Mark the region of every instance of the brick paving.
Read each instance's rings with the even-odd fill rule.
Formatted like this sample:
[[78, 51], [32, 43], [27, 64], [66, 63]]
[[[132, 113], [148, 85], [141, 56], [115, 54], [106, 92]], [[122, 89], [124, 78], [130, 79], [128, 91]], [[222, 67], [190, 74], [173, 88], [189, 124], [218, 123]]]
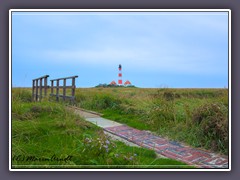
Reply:
[[75, 108], [74, 112], [85, 118], [88, 121], [97, 125], [102, 128], [107, 132], [117, 136], [135, 144], [146, 148], [154, 150], [155, 152], [168, 158], [175, 159], [200, 168], [214, 168], [221, 169], [225, 168], [228, 169], [228, 157], [219, 155], [208, 151], [190, 147], [175, 141], [171, 141], [159, 136], [153, 135], [151, 132], [139, 130], [107, 119], [101, 118], [98, 114], [84, 111], [80, 109]]
[[104, 130], [118, 136], [123, 138], [140, 146], [156, 151], [157, 153], [169, 158], [175, 159], [200, 168], [228, 168], [228, 157], [224, 157], [207, 151], [194, 148], [184, 145], [175, 141], [170, 141], [164, 138], [154, 135], [150, 132], [138, 130], [125, 125], [121, 125], [119, 126], [109, 127], [105, 127]]

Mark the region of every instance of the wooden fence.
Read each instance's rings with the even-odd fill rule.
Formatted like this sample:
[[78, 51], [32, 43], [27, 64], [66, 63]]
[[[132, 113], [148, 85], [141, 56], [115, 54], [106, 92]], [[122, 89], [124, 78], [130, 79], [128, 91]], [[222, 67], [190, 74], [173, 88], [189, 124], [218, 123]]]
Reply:
[[[59, 98], [62, 98], [63, 100], [64, 101], [68, 99], [72, 102], [74, 102], [75, 98], [75, 90], [76, 86], [75, 83], [75, 79], [79, 76], [73, 76], [69, 77], [61, 78], [50, 80], [51, 81], [51, 85], [49, 88], [47, 81], [47, 77], [48, 79], [49, 75], [45, 75], [45, 76], [40, 77], [32, 80], [32, 100], [35, 101], [41, 101], [42, 97], [46, 97], [47, 97], [47, 92], [50, 87], [51, 91], [50, 96], [55, 96], [57, 101], [59, 101]], [[71, 95], [67, 95], [67, 89], [71, 89]], [[71, 80], [71, 85], [69, 86], [67, 86], [67, 80]], [[61, 80], [63, 83], [63, 85], [61, 87], [60, 84]], [[62, 95], [59, 90], [62, 89], [63, 91]], [[54, 93], [54, 89], [56, 89], [56, 93]], [[44, 91], [44, 96], [43, 95], [43, 89]], [[44, 84], [43, 82], [44, 80]]]
[[[47, 95], [47, 90], [48, 88], [47, 83], [47, 79], [49, 76], [50, 75], [47, 75], [40, 77], [32, 80], [32, 100], [34, 101], [38, 101], [42, 99], [43, 95], [42, 89], [43, 91], [44, 89], [44, 94], [45, 98]], [[44, 84], [43, 82], [44, 80]]]
[[[50, 96], [55, 96], [57, 101], [59, 101], [59, 98], [62, 98], [63, 100], [64, 101], [68, 99], [72, 102], [75, 100], [75, 87], [76, 89], [75, 83], [75, 79], [79, 76], [73, 76], [69, 77], [61, 78], [50, 80], [51, 82], [51, 92]], [[66, 94], [67, 89], [71, 89], [71, 94], [70, 96]], [[69, 86], [67, 86], [67, 80], [71, 79], [69, 80], [71, 80], [71, 85]], [[61, 95], [59, 91], [61, 89], [62, 89], [63, 89], [63, 93]], [[60, 81], [63, 81], [63, 85], [61, 87], [60, 85]], [[54, 93], [54, 89], [56, 89], [56, 93]], [[55, 84], [56, 82], [56, 86]]]

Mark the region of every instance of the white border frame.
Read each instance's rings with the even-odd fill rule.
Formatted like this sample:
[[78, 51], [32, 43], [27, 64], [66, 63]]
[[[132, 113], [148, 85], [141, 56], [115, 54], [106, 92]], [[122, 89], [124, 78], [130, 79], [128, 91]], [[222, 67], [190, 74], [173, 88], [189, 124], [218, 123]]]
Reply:
[[[231, 171], [231, 10], [229, 9], [10, 9], [9, 12], [9, 171]], [[22, 11], [31, 12], [68, 12], [90, 12], [88, 11], [97, 12], [106, 12], [110, 11], [123, 12], [127, 11], [130, 12], [152, 12], [156, 11], [161, 12], [170, 12], [168, 11], [177, 12], [195, 12], [193, 11], [200, 12], [228, 12], [228, 69], [228, 83], [229, 103], [229, 158], [229, 169], [12, 169], [11, 158], [12, 160], [11, 151], [11, 130], [12, 122], [11, 109], [12, 105], [11, 101], [12, 97], [11, 90], [12, 92], [12, 48], [11, 50], [12, 44], [12, 12], [24, 12]]]

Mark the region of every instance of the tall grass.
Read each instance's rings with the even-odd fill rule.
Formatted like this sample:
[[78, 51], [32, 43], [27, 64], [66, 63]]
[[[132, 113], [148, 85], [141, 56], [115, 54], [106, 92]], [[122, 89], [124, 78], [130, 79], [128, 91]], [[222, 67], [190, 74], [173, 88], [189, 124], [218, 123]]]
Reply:
[[228, 154], [228, 89], [171, 89], [163, 88], [159, 89], [121, 88], [92, 88], [90, 89], [77, 89], [76, 94], [77, 103], [81, 107], [102, 112], [104, 117], [124, 123], [136, 128], [141, 129], [150, 130], [158, 134], [166, 137], [170, 139], [179, 140], [195, 147], [201, 147], [225, 154]]
[[[31, 94], [31, 90], [17, 89], [13, 89], [12, 94], [12, 152], [12, 162], [13, 168], [135, 168], [194, 168], [183, 163], [169, 159], [158, 159], [154, 151], [143, 148], [134, 147], [130, 147], [118, 141], [114, 141], [109, 137], [104, 134], [102, 129], [86, 121], [72, 112], [66, 110], [64, 104], [44, 100], [41, 102], [30, 102]], [[115, 104], [110, 100], [104, 96], [97, 97], [95, 102], [99, 102], [99, 98], [106, 98], [102, 105], [92, 106], [92, 108], [105, 108], [108, 106], [114, 108]]]

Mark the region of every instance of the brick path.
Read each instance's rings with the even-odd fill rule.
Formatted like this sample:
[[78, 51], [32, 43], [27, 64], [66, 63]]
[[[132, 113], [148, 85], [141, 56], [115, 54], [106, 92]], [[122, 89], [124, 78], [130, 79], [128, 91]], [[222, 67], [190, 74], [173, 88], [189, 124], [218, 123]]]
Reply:
[[108, 127], [104, 128], [104, 130], [111, 133], [121, 137], [140, 146], [155, 150], [158, 153], [165, 156], [166, 157], [178, 160], [187, 163], [187, 164], [196, 166], [199, 168], [228, 168], [228, 158], [206, 151], [198, 149], [196, 149], [186, 146], [174, 141], [170, 141], [161, 137], [157, 136], [154, 135], [148, 132], [139, 130], [129, 127], [125, 125], [119, 125], [121, 126]]
[[106, 131], [124, 139], [128, 141], [143, 147], [154, 150], [155, 152], [168, 158], [175, 159], [200, 168], [228, 168], [228, 157], [224, 157], [220, 155], [211, 152], [190, 147], [179, 143], [175, 141], [170, 141], [166, 139], [152, 134], [152, 133], [145, 131], [135, 129], [128, 126], [124, 125], [118, 123], [107, 119], [101, 118], [98, 114], [90, 112], [85, 111], [81, 109], [75, 108], [74, 112], [85, 118], [88, 121], [97, 125], [102, 128]]

